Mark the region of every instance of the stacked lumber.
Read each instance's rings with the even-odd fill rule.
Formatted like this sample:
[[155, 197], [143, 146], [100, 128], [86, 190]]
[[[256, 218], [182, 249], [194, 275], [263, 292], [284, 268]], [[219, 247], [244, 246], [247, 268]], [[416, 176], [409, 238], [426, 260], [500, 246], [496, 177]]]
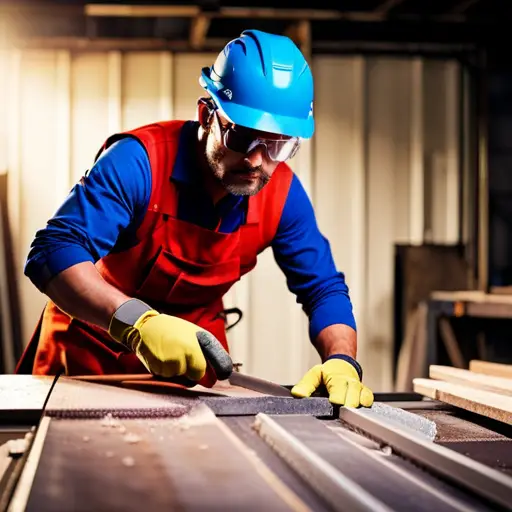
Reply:
[[501, 364], [474, 360], [470, 362], [469, 370], [443, 366], [431, 365], [429, 369], [429, 379], [417, 378], [413, 380], [414, 391], [427, 397], [512, 425], [512, 365]]

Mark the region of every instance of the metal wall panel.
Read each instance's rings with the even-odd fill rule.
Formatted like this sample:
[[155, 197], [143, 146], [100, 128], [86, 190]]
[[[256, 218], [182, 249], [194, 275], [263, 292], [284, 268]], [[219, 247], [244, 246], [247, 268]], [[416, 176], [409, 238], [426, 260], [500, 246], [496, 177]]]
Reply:
[[[425, 225], [435, 241], [452, 241], [458, 230], [457, 202], [458, 138], [458, 66], [454, 63], [406, 59], [318, 56], [313, 59], [316, 88], [317, 133], [311, 142], [306, 143], [291, 165], [303, 183], [315, 207], [320, 230], [329, 238], [338, 268], [346, 274], [354, 304], [359, 333], [359, 357], [364, 365], [367, 382], [378, 391], [391, 388], [391, 362], [394, 242], [422, 243]], [[80, 53], [33, 51], [7, 55], [0, 65], [8, 69], [0, 110], [7, 113], [5, 124], [0, 121], [0, 158], [10, 173], [10, 215], [15, 239], [25, 341], [29, 336], [46, 300], [22, 274], [31, 239], [64, 198], [70, 188], [90, 167], [97, 150], [108, 134], [164, 118], [195, 118], [195, 103], [202, 91], [197, 81], [201, 67], [212, 63], [215, 54], [123, 53]], [[275, 263], [270, 249], [261, 254], [256, 268], [226, 295], [226, 306], [236, 305], [245, 312], [243, 321], [229, 333], [234, 360], [243, 363], [246, 372], [286, 383], [294, 383], [318, 358], [308, 341], [306, 317], [286, 286], [285, 278]]]

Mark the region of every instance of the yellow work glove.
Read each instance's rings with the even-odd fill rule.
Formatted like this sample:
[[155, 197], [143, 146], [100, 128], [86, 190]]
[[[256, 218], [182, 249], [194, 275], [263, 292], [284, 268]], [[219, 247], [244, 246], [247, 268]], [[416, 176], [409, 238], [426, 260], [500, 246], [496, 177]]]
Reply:
[[205, 375], [207, 364], [197, 337], [197, 332], [206, 332], [197, 325], [177, 317], [159, 313], [137, 299], [131, 299], [119, 307], [112, 317], [109, 328], [109, 334], [116, 340], [122, 343], [135, 353], [150, 373], [167, 378], [178, 376], [184, 376], [193, 381], [198, 381]]
[[310, 396], [317, 390], [320, 385], [324, 384], [329, 394], [329, 401], [334, 404], [350, 407], [357, 407], [359, 406], [370, 407], [373, 403], [374, 398], [371, 390], [362, 384], [358, 373], [355, 367], [349, 362], [343, 359], [336, 358], [332, 358], [321, 364], [317, 365], [310, 369], [300, 381], [292, 388], [291, 392], [293, 396], [301, 398]]

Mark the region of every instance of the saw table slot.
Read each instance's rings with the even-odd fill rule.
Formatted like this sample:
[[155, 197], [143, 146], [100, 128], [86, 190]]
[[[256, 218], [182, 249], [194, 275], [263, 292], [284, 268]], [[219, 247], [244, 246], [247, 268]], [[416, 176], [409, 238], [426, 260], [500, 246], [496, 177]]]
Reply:
[[397, 429], [371, 414], [368, 411], [343, 407], [340, 410], [340, 419], [345, 422], [352, 428], [359, 429], [371, 437], [389, 445], [399, 454], [415, 462], [419, 465], [455, 484], [459, 485], [476, 496], [480, 496], [509, 511], [512, 492], [512, 480], [501, 473], [447, 448], [425, 440], [418, 436], [414, 436], [404, 430]]
[[373, 447], [364, 440], [358, 442], [352, 434], [344, 435], [344, 429], [333, 429], [326, 426], [320, 421], [310, 417], [296, 416], [273, 416], [260, 415], [257, 420], [257, 428], [270, 445], [296, 469], [312, 485], [323, 489], [322, 495], [333, 505], [343, 503], [347, 508], [340, 508], [339, 504], [337, 510], [390, 510], [407, 512], [411, 510], [428, 512], [482, 510], [490, 510], [481, 503], [450, 487], [447, 489], [438, 479], [425, 475], [422, 471], [415, 468], [398, 457], [381, 451], [379, 445]]

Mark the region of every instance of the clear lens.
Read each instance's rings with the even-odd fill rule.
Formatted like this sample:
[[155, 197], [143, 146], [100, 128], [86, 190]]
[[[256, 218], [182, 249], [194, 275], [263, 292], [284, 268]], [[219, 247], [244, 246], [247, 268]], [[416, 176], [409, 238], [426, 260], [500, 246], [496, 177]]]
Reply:
[[246, 154], [253, 150], [260, 145], [265, 147], [269, 158], [274, 161], [283, 162], [293, 157], [297, 152], [300, 146], [301, 139], [296, 137], [285, 139], [273, 139], [255, 138], [255, 131], [243, 127], [235, 126], [223, 127], [217, 115], [217, 121], [218, 127], [222, 136], [222, 140], [226, 148], [236, 152]]
[[289, 139], [278, 140], [260, 139], [253, 140], [247, 149], [247, 153], [251, 151], [260, 145], [264, 146], [270, 159], [274, 161], [284, 162], [285, 161], [292, 158], [296, 153], [300, 145], [300, 139], [296, 138]]

